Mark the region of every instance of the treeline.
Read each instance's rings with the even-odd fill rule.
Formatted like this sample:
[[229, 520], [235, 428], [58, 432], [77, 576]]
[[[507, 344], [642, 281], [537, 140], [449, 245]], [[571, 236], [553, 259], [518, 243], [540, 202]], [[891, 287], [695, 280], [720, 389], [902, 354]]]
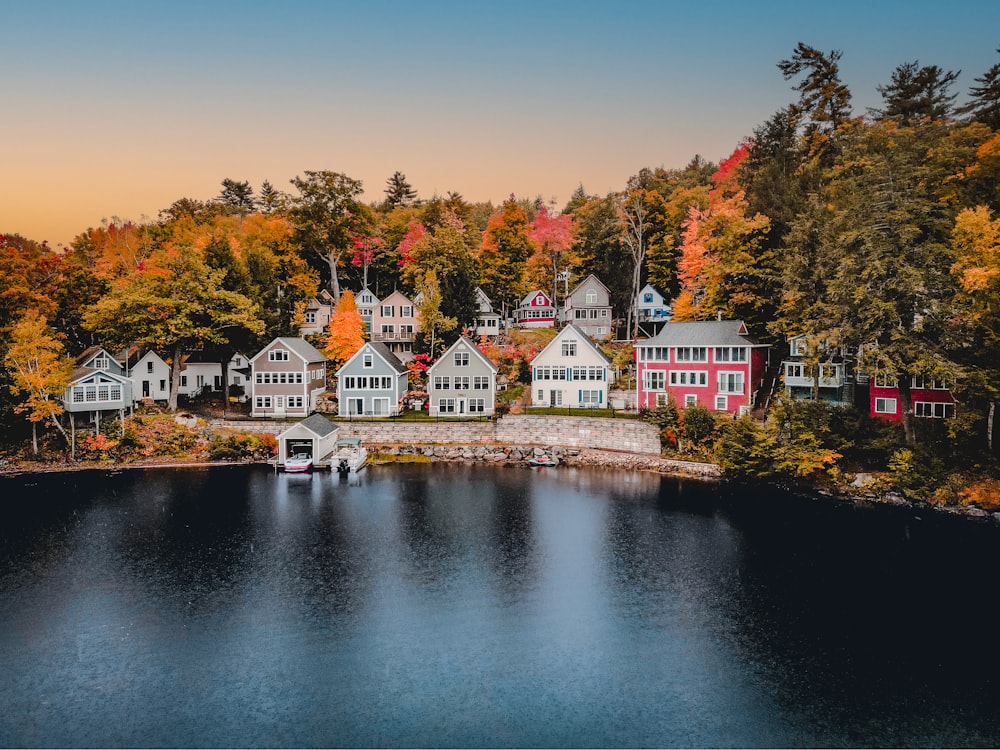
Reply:
[[[961, 406], [944, 427], [922, 427], [907, 415], [904, 436], [911, 450], [931, 450], [976, 464], [993, 461], [992, 416], [1000, 385], [1000, 62], [976, 78], [958, 106], [958, 73], [913, 61], [899, 65], [879, 88], [883, 106], [862, 114], [853, 112], [850, 89], [840, 77], [838, 51], [823, 52], [801, 43], [778, 67], [797, 98], [758, 127], [718, 165], [696, 156], [682, 169], [648, 168], [629, 178], [621, 190], [599, 197], [579, 187], [564, 207], [512, 196], [500, 205], [468, 202], [457, 192], [423, 198], [399, 171], [387, 179], [383, 200], [365, 204], [361, 182], [334, 171], [308, 171], [289, 180], [288, 190], [227, 178], [213, 200], [178, 199], [150, 223], [113, 220], [83, 232], [61, 253], [13, 234], [2, 238], [0, 324], [7, 345], [0, 419], [13, 426], [17, 408], [44, 422], [42, 387], [28, 383], [9, 357], [12, 345], [43, 331], [64, 357], [97, 342], [110, 348], [135, 341], [176, 357], [194, 348], [252, 351], [275, 335], [295, 335], [307, 302], [322, 284], [334, 294], [367, 286], [379, 297], [397, 289], [422, 298], [421, 316], [433, 323], [435, 342], [447, 346], [475, 316], [474, 289], [479, 284], [498, 307], [510, 309], [530, 289], [563, 290], [562, 272], [577, 280], [592, 272], [610, 288], [618, 317], [635, 333], [634, 301], [641, 286], [649, 282], [673, 300], [676, 320], [742, 317], [759, 337], [779, 344], [797, 333], [816, 343], [816, 356], [842, 348], [858, 353], [858, 366], [899, 380], [905, 409], [910, 376], [946, 379]], [[42, 326], [15, 335], [15, 326], [34, 314]], [[930, 440], [921, 429], [944, 431]]]

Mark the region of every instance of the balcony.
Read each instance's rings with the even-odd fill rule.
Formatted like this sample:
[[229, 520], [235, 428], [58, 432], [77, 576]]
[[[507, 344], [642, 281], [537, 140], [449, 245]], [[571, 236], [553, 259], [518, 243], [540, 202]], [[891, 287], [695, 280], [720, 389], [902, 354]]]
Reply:
[[371, 335], [371, 340], [377, 342], [407, 342], [411, 343], [415, 341], [416, 331], [410, 331], [408, 332], [373, 332]]

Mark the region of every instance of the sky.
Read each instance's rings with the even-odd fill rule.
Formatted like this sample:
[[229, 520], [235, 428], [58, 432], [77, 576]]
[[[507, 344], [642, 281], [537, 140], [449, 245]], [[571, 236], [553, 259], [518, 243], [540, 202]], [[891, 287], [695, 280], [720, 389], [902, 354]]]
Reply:
[[178, 198], [212, 199], [225, 177], [294, 192], [288, 181], [307, 170], [332, 170], [362, 181], [368, 202], [382, 199], [388, 177], [400, 170], [422, 199], [457, 191], [467, 200], [501, 202], [511, 195], [564, 205], [578, 186], [597, 196], [621, 189], [643, 167], [681, 168], [696, 155], [717, 163], [777, 111], [798, 98], [776, 66], [802, 42], [825, 52], [841, 50], [841, 78], [851, 90], [855, 115], [882, 103], [877, 90], [904, 61], [961, 71], [955, 90], [961, 103], [974, 80], [1000, 60], [1000, 2], [976, 0], [889, 2], [677, 2], [673, 0], [600, 2], [382, 0], [257, 2], [0, 0], [0, 233], [14, 233], [58, 247], [106, 219], [152, 220]]

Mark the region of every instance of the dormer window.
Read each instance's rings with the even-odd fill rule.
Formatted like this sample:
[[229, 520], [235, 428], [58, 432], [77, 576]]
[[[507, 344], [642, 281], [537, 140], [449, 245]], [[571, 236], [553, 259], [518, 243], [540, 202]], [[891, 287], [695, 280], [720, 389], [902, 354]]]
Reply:
[[93, 359], [92, 365], [95, 369], [104, 370], [108, 370], [110, 367], [110, 362], [108, 357], [104, 356], [98, 356]]

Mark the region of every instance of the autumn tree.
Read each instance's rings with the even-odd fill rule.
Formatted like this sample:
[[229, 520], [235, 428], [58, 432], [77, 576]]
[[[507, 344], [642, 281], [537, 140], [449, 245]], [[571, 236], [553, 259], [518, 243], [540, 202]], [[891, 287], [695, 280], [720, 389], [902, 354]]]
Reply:
[[727, 318], [738, 317], [761, 330], [769, 317], [773, 288], [771, 255], [762, 242], [769, 228], [768, 217], [759, 214], [750, 216], [742, 187], [739, 183], [739, 167], [749, 151], [745, 143], [738, 148], [730, 158], [722, 162], [713, 178], [713, 187], [708, 197], [708, 206], [704, 211], [692, 206], [685, 226], [678, 264], [679, 293], [674, 306], [674, 318], [679, 321], [712, 319], [721, 314]]
[[542, 288], [551, 279], [553, 305], [557, 299], [557, 285], [560, 268], [569, 269], [575, 266], [579, 260], [571, 252], [573, 244], [572, 219], [570, 215], [551, 212], [544, 204], [539, 210], [532, 223], [529, 235], [536, 247], [535, 253], [528, 259], [527, 268], [528, 277], [533, 287]]
[[958, 281], [957, 313], [966, 331], [965, 345], [958, 354], [967, 364], [970, 371], [965, 402], [985, 398], [987, 402], [986, 438], [988, 451], [992, 454], [996, 404], [1000, 396], [1000, 321], [1000, 218], [994, 219], [989, 209], [983, 206], [962, 210], [957, 216], [951, 238], [955, 259], [950, 271]]
[[176, 410], [181, 366], [184, 354], [208, 343], [220, 344], [242, 329], [259, 334], [263, 327], [257, 304], [242, 294], [225, 290], [221, 284], [226, 271], [211, 268], [193, 247], [184, 245], [162, 249], [149, 258], [144, 267], [116, 280], [110, 292], [84, 314], [84, 324], [100, 335], [109, 346], [121, 346], [133, 342], [170, 354], [172, 364], [169, 409]]
[[352, 237], [364, 236], [372, 223], [371, 211], [359, 201], [363, 192], [362, 183], [343, 174], [329, 171], [306, 171], [305, 176], [292, 178], [291, 183], [299, 192], [290, 199], [290, 215], [296, 227], [301, 245], [310, 255], [324, 263], [329, 276], [329, 289], [336, 300], [340, 297], [339, 269], [344, 260], [352, 255], [354, 245]]
[[469, 246], [468, 229], [457, 215], [449, 210], [445, 212], [439, 224], [430, 231], [419, 223], [414, 223], [399, 247], [402, 282], [416, 293], [424, 291], [427, 277], [433, 273], [433, 286], [440, 295], [439, 312], [443, 318], [456, 321], [456, 326], [439, 326], [438, 335], [449, 344], [459, 333], [457, 326], [469, 324], [476, 316], [475, 290], [477, 283], [477, 270]]
[[48, 325], [46, 318], [34, 311], [28, 311], [20, 321], [12, 328], [4, 362], [11, 379], [9, 387], [11, 392], [22, 399], [15, 408], [16, 412], [25, 414], [32, 427], [32, 452], [38, 454], [37, 427], [39, 423], [50, 422], [66, 438], [66, 432], [57, 418], [63, 411], [62, 396], [69, 384], [73, 371], [73, 361], [65, 355], [62, 344]]
[[517, 302], [526, 292], [526, 266], [528, 258], [534, 253], [535, 248], [530, 236], [530, 224], [527, 212], [511, 194], [500, 209], [490, 220], [483, 236], [479, 253], [480, 285], [490, 299], [510, 304]]
[[445, 315], [442, 311], [442, 294], [435, 270], [430, 270], [422, 277], [419, 287], [419, 300], [417, 304], [418, 318], [420, 322], [420, 338], [426, 343], [428, 354], [434, 359], [439, 353], [439, 344], [443, 345], [438, 338], [444, 334], [454, 333], [458, 330], [459, 322], [457, 318]]
[[72, 247], [91, 258], [98, 273], [110, 279], [125, 275], [142, 266], [145, 261], [158, 247], [154, 227], [114, 217], [110, 221], [105, 219], [100, 227], [90, 228], [73, 240]]
[[329, 324], [329, 331], [323, 350], [335, 370], [361, 349], [365, 342], [364, 332], [365, 328], [363, 319], [356, 305], [354, 295], [350, 290], [345, 290], [335, 306]]
[[632, 268], [623, 256], [619, 208], [620, 202], [619, 196], [611, 194], [603, 198], [593, 198], [573, 213], [574, 252], [579, 258], [578, 272], [583, 277], [592, 274], [598, 277], [609, 289], [618, 314], [625, 315], [628, 309], [632, 283]]

